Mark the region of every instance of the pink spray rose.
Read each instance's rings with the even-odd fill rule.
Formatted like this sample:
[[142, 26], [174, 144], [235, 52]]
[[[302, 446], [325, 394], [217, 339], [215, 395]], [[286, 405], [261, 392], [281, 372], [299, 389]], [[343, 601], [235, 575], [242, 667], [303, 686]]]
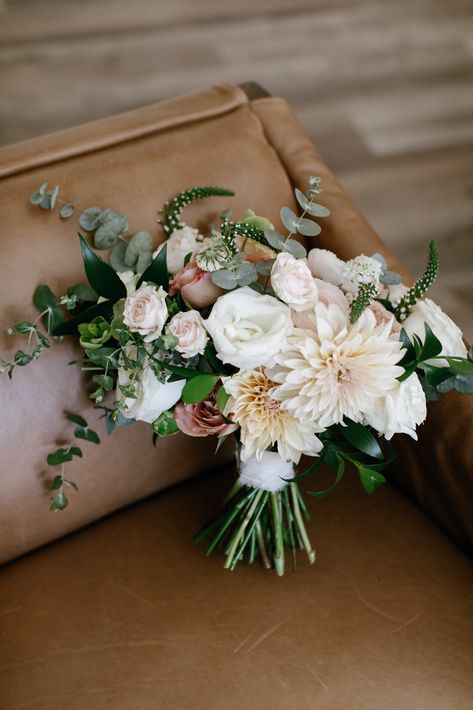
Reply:
[[224, 436], [229, 434], [237, 429], [237, 424], [227, 424], [222, 414], [218, 409], [215, 400], [215, 393], [212, 393], [206, 400], [197, 404], [187, 404], [181, 403], [176, 406], [174, 412], [174, 418], [180, 430], [187, 435], [197, 437], [204, 437], [212, 435]]
[[376, 319], [376, 324], [379, 325], [382, 323], [391, 323], [391, 333], [399, 333], [402, 327], [400, 323], [396, 320], [393, 314], [385, 308], [382, 304], [377, 301], [373, 301], [369, 307], [374, 314]]
[[193, 307], [202, 309], [213, 304], [224, 291], [214, 284], [211, 278], [211, 273], [203, 270], [197, 265], [195, 261], [191, 261], [184, 267], [178, 271], [170, 283], [170, 294], [173, 295], [179, 290], [183, 299]]

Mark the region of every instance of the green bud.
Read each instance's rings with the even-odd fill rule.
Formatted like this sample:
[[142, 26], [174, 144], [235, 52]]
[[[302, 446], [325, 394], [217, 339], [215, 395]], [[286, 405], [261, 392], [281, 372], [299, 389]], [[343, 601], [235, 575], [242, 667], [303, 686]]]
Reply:
[[106, 342], [110, 339], [112, 333], [112, 329], [109, 323], [101, 316], [98, 316], [89, 323], [85, 323], [79, 324], [78, 328], [80, 335], [80, 345], [87, 350], [92, 350], [100, 348]]
[[273, 227], [270, 220], [265, 217], [256, 215], [254, 211], [250, 209], [246, 209], [244, 213], [243, 223], [248, 224], [253, 227], [262, 231]]

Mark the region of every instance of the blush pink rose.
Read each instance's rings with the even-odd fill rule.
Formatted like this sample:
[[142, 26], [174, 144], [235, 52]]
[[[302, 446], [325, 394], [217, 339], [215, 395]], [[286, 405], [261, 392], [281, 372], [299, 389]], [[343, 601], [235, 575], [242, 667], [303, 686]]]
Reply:
[[334, 304], [338, 306], [346, 315], [349, 311], [349, 304], [347, 298], [340, 288], [326, 281], [324, 281], [318, 278], [314, 278], [314, 281], [318, 290], [318, 301], [323, 303], [328, 306]]
[[204, 437], [214, 435], [222, 436], [230, 434], [237, 429], [237, 424], [228, 424], [221, 413], [217, 408], [215, 401], [215, 395], [213, 392], [208, 399], [198, 404], [187, 404], [181, 403], [176, 406], [174, 412], [174, 417], [178, 427], [186, 435], [197, 437]]
[[170, 294], [173, 295], [180, 290], [182, 298], [193, 307], [202, 309], [211, 305], [225, 292], [214, 284], [211, 278], [211, 273], [201, 270], [194, 260], [178, 271], [170, 283]]

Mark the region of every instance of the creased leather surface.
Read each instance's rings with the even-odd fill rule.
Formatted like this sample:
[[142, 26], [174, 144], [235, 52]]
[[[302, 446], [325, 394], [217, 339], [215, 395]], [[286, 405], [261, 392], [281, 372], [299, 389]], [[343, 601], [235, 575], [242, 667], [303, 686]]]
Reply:
[[[204, 557], [203, 548], [191, 545], [191, 537], [211, 512], [216, 512], [232, 477], [222, 472], [163, 493], [5, 567], [0, 576], [0, 707], [10, 710], [318, 710], [470, 710], [473, 687], [471, 655], [472, 620], [471, 569], [464, 555], [416, 508], [390, 485], [376, 493], [376, 500], [364, 493], [354, 475], [348, 475], [329, 499], [308, 502], [314, 518], [309, 527], [319, 556], [315, 566], [309, 567], [301, 554], [297, 572], [280, 579], [256, 566], [241, 565], [233, 574], [222, 569], [222, 556]], [[322, 474], [310, 484], [322, 488], [330, 483]]]
[[[440, 401], [429, 404], [427, 422], [419, 428], [419, 443], [406, 436], [396, 436], [395, 443], [400, 455], [390, 468], [390, 476], [469, 553], [473, 553], [473, 396], [451, 393]], [[293, 184], [304, 189], [308, 174], [321, 175], [323, 190], [320, 201], [332, 210], [332, 216], [321, 221], [323, 229], [321, 235], [310, 240], [312, 245], [333, 250], [342, 258], [349, 259], [361, 253], [371, 254], [381, 251], [386, 257], [391, 269], [405, 276], [406, 284], [412, 280], [402, 264], [389, 250], [359, 212], [331, 172], [299, 123], [285, 100], [275, 97], [257, 99], [252, 104], [252, 109], [261, 118], [267, 138], [275, 146]]]

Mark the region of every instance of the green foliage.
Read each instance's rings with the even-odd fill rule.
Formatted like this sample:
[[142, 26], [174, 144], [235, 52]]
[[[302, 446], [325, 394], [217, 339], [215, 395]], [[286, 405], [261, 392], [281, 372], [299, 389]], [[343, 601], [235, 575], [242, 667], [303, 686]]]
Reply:
[[39, 285], [34, 294], [33, 300], [36, 307], [42, 315], [42, 320], [48, 334], [52, 334], [54, 330], [64, 322], [65, 316], [63, 308], [58, 305], [56, 296], [47, 285]]
[[112, 330], [110, 323], [101, 316], [97, 316], [90, 323], [82, 323], [78, 325], [78, 329], [80, 336], [80, 344], [84, 349], [89, 350], [99, 349], [111, 338]]
[[264, 230], [272, 227], [269, 219], [265, 217], [256, 215], [254, 211], [250, 209], [245, 209], [243, 223], [251, 226], [263, 232]]
[[59, 336], [72, 335], [77, 333], [79, 324], [90, 322], [97, 316], [103, 316], [107, 320], [111, 319], [113, 314], [113, 303], [110, 299], [96, 304], [82, 311], [66, 322], [56, 327], [53, 332], [53, 336]]
[[377, 289], [375, 285], [371, 283], [362, 283], [359, 287], [357, 296], [356, 297], [352, 304], [350, 312], [350, 321], [353, 325], [365, 310], [375, 298], [377, 294]]
[[59, 186], [56, 186], [47, 192], [48, 182], [44, 182], [38, 189], [38, 190], [32, 193], [30, 197], [30, 203], [45, 210], [50, 210], [54, 209], [59, 191]]
[[383, 460], [383, 454], [378, 442], [371, 432], [366, 427], [359, 423], [350, 420], [346, 420], [345, 425], [340, 428], [340, 431], [343, 437], [353, 446], [358, 450], [376, 459]]
[[224, 415], [226, 405], [228, 401], [230, 395], [226, 391], [223, 385], [221, 385], [218, 390], [216, 394], [216, 405], [219, 411]]
[[152, 427], [155, 434], [160, 437], [169, 436], [177, 433], [179, 429], [173, 415], [172, 411], [165, 411], [152, 423]]
[[167, 291], [169, 288], [169, 274], [167, 266], [167, 243], [159, 251], [158, 253], [151, 263], [142, 274], [137, 283], [137, 289], [143, 283], [149, 282], [154, 284], [157, 286], [161, 286]]
[[218, 381], [219, 377], [213, 374], [199, 374], [186, 382], [182, 392], [182, 401], [187, 404], [198, 403], [206, 399], [210, 395]]
[[92, 287], [88, 284], [79, 284], [68, 289], [68, 293], [69, 295], [77, 297], [77, 303], [95, 303], [98, 299], [98, 295]]
[[100, 296], [115, 301], [126, 296], [127, 294], [125, 286], [114, 270], [95, 253], [87, 243], [80, 233], [79, 235], [85, 271], [89, 282], [92, 287]]
[[286, 238], [274, 229], [266, 229], [264, 235], [269, 246], [277, 251], [284, 251], [289, 253], [296, 258], [303, 258], [308, 254], [305, 248], [301, 243], [294, 239]]
[[432, 285], [436, 279], [439, 271], [439, 255], [436, 241], [432, 240], [429, 244], [429, 256], [427, 266], [423, 275], [418, 279], [401, 300], [397, 306], [395, 312], [396, 318], [402, 321], [408, 316], [410, 311], [413, 306], [427, 291]]
[[61, 208], [59, 214], [62, 220], [63, 219], [68, 219], [73, 215], [74, 211], [74, 203], [70, 202], [69, 203], [65, 203]]
[[163, 216], [160, 222], [167, 236], [170, 236], [174, 230], [184, 227], [184, 223], [180, 221], [180, 215], [185, 207], [195, 201], [213, 196], [234, 196], [234, 191], [223, 188], [210, 186], [208, 187], [197, 187], [181, 192], [171, 200], [165, 203], [161, 211]]
[[371, 494], [384, 483], [385, 483], [386, 479], [381, 473], [371, 468], [358, 464], [357, 467], [361, 483], [363, 487], [367, 493]]
[[47, 461], [48, 465], [52, 466], [59, 465], [72, 461], [74, 456], [82, 458], [82, 452], [80, 448], [75, 446], [71, 446], [68, 448], [59, 448], [53, 452], [47, 455]]

